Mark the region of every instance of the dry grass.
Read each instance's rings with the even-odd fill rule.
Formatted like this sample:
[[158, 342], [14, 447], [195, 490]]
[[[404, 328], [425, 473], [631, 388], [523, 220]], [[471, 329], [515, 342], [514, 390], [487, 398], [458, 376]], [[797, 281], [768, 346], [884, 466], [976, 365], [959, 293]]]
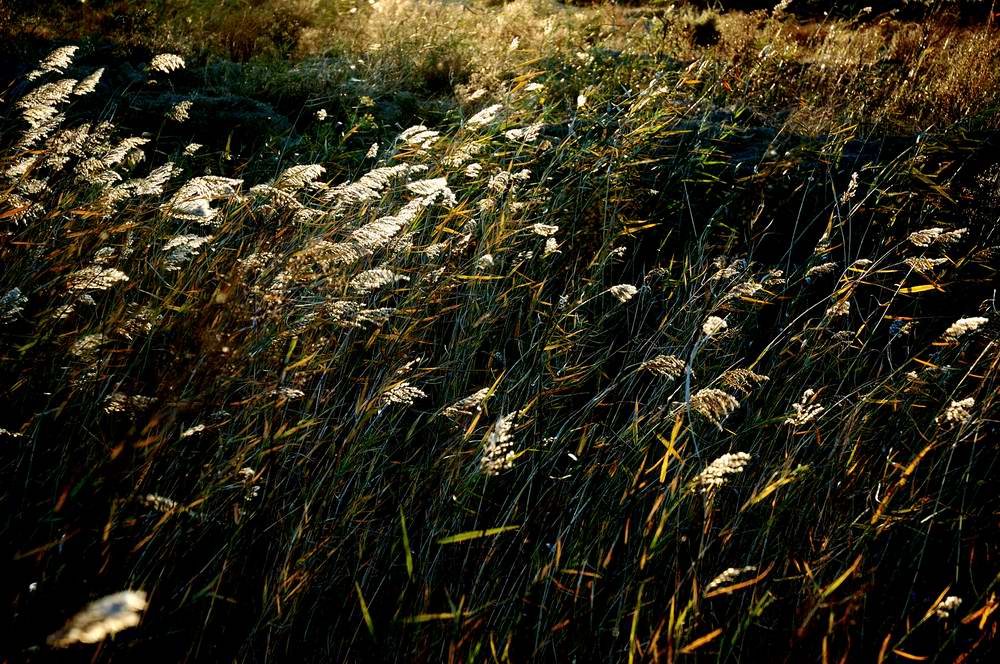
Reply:
[[[40, 57], [3, 94], [0, 158], [0, 469], [0, 535], [9, 570], [1, 641], [16, 661], [51, 658], [47, 638], [92, 661], [673, 661], [699, 656], [737, 662], [767, 653], [785, 661], [985, 660], [996, 646], [998, 344], [996, 303], [1000, 165], [996, 157], [994, 28], [794, 22], [785, 16], [722, 14], [715, 45], [697, 45], [687, 25], [696, 15], [516, 2], [499, 7], [394, 0], [327, 22], [307, 4], [273, 5], [309, 18], [293, 49], [279, 55], [255, 41], [235, 64], [176, 47], [187, 68], [111, 61], [87, 44], [28, 80]], [[90, 601], [132, 587], [146, 609], [94, 620]], [[198, 34], [221, 18], [199, 15]]]

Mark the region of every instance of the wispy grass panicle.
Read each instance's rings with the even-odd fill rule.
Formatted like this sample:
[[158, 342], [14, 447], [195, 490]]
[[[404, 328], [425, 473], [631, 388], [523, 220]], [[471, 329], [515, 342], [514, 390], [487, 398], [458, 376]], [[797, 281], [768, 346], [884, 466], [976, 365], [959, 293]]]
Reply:
[[792, 413], [786, 417], [785, 424], [792, 427], [801, 427], [813, 422], [820, 418], [825, 411], [825, 407], [816, 401], [816, 392], [811, 388], [804, 390], [798, 403], [792, 403]]
[[940, 619], [946, 619], [951, 617], [958, 609], [962, 605], [962, 600], [960, 597], [953, 595], [949, 595], [943, 599], [934, 607], [933, 612], [934, 616]]
[[732, 395], [720, 389], [714, 388], [702, 388], [693, 394], [690, 400], [690, 408], [721, 430], [723, 421], [740, 406], [740, 402]]
[[180, 56], [172, 53], [163, 53], [155, 55], [150, 62], [150, 69], [163, 73], [170, 73], [185, 68], [186, 64], [184, 59]]
[[751, 459], [751, 454], [744, 452], [737, 452], [724, 454], [713, 461], [700, 472], [696, 479], [695, 486], [702, 493], [709, 493], [724, 485], [731, 475], [742, 473]]
[[68, 78], [41, 85], [18, 100], [16, 106], [21, 110], [22, 118], [33, 128], [38, 128], [58, 115], [58, 107], [68, 101], [78, 82], [76, 79]]
[[975, 406], [975, 398], [969, 397], [964, 399], [951, 401], [942, 414], [937, 417], [937, 422], [942, 425], [951, 426], [965, 422], [972, 417], [970, 410]]
[[80, 47], [73, 45], [58, 47], [39, 63], [38, 68], [30, 72], [26, 77], [29, 81], [34, 80], [49, 72], [64, 73], [72, 64], [76, 53]]
[[710, 593], [728, 584], [743, 575], [757, 570], [757, 566], [748, 566], [739, 568], [728, 568], [713, 579], [704, 587], [704, 593]]
[[443, 410], [442, 413], [446, 418], [456, 421], [462, 418], [481, 412], [484, 403], [489, 393], [489, 388], [481, 388], [475, 392], [453, 403]]
[[634, 286], [630, 284], [622, 284], [611, 287], [608, 291], [611, 295], [621, 303], [625, 303], [632, 299], [638, 292], [638, 289]]
[[63, 628], [49, 636], [47, 640], [48, 644], [54, 647], [65, 647], [78, 643], [90, 644], [97, 643], [121, 631], [139, 625], [142, 613], [147, 607], [147, 597], [145, 592], [141, 591], [126, 590], [103, 597], [88, 604], [70, 619]]
[[684, 360], [672, 355], [660, 354], [649, 360], [645, 361], [640, 365], [640, 369], [654, 373], [662, 377], [670, 379], [675, 379], [684, 374], [687, 365]]
[[480, 469], [486, 475], [497, 475], [506, 470], [512, 468], [517, 455], [514, 450], [513, 429], [519, 413], [515, 412], [499, 417], [484, 442], [480, 459]]
[[728, 328], [728, 324], [726, 320], [717, 316], [709, 316], [702, 325], [702, 331], [706, 337], [713, 337], [723, 332]]
[[950, 325], [945, 331], [943, 335], [945, 339], [956, 340], [972, 332], [974, 332], [990, 321], [985, 317], [968, 317], [959, 319]]

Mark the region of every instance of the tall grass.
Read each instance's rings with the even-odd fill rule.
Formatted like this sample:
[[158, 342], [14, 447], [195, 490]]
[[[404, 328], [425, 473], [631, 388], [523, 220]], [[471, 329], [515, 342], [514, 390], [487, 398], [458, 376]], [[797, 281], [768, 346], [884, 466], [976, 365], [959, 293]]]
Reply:
[[[35, 63], [4, 92], [0, 262], [2, 538], [8, 562], [3, 656], [13, 659], [308, 661], [672, 661], [686, 658], [875, 661], [897, 658], [984, 659], [995, 646], [998, 369], [996, 91], [980, 87], [997, 69], [937, 52], [900, 51], [903, 62], [833, 63], [876, 34], [841, 22], [793, 47], [788, 17], [725, 15], [715, 46], [698, 45], [671, 16], [614, 9], [573, 10], [526, 3], [500, 8], [390, 2], [341, 28], [368, 44], [298, 62], [213, 63], [194, 53], [116, 64], [84, 49]], [[951, 38], [995, 64], [994, 29], [942, 26]], [[456, 63], [442, 83], [415, 84], [437, 45]], [[110, 612], [99, 647], [68, 643], [94, 623], [95, 606]], [[875, 86], [877, 75], [928, 93], [908, 99]], [[409, 50], [417, 15], [435, 17], [425, 45]], [[122, 619], [108, 596], [131, 589], [134, 605]], [[485, 21], [514, 31], [487, 44]], [[404, 84], [421, 95], [410, 103], [397, 95]]]

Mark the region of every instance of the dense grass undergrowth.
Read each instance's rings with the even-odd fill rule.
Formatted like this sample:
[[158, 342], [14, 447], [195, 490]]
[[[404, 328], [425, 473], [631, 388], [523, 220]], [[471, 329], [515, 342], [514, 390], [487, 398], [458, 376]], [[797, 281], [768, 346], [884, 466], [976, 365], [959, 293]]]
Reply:
[[[998, 571], [998, 284], [1000, 32], [946, 17], [909, 24], [890, 14], [803, 22], [781, 10], [712, 14], [690, 7], [570, 7], [538, 1], [492, 5], [385, 0], [368, 4], [258, 3], [257, 10], [293, 16], [280, 34], [245, 28], [236, 46], [227, 13], [192, 3], [149, 3], [153, 28], [128, 35], [106, 27], [129, 13], [109, 3], [20, 35], [7, 54], [0, 132], [0, 539], [6, 566], [0, 653], [8, 661], [906, 661], [989, 661], [996, 648]], [[131, 589], [73, 619], [87, 602]]]

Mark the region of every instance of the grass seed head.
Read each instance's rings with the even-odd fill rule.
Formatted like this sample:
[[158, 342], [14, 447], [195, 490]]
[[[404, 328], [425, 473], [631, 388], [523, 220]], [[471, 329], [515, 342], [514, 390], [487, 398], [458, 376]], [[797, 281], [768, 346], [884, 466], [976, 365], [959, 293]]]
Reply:
[[702, 325], [702, 331], [706, 337], [712, 337], [724, 331], [728, 328], [728, 324], [726, 320], [717, 316], [709, 316]]
[[607, 292], [617, 299], [620, 303], [625, 303], [632, 299], [637, 294], [638, 290], [636, 287], [630, 284], [621, 284], [609, 288]]
[[654, 373], [662, 377], [673, 380], [681, 376], [684, 372], [687, 366], [684, 360], [672, 355], [660, 354], [649, 360], [645, 361], [640, 365], [640, 369]]
[[952, 614], [962, 605], [962, 599], [957, 596], [951, 595], [942, 599], [933, 610], [935, 617], [942, 619], [946, 619], [952, 616]]
[[73, 59], [79, 47], [71, 45], [58, 48], [53, 51], [39, 63], [38, 68], [34, 70], [27, 75], [27, 80], [34, 80], [48, 72], [55, 72], [62, 73], [72, 65]]
[[696, 486], [701, 493], [709, 493], [722, 486], [727, 482], [729, 476], [743, 472], [751, 458], [750, 454], [742, 452], [724, 454], [710, 463], [696, 478]]
[[127, 590], [103, 597], [88, 604], [70, 619], [63, 628], [48, 637], [47, 642], [54, 647], [65, 647], [76, 643], [95, 644], [125, 629], [137, 626], [140, 622], [141, 614], [147, 607], [146, 592]]
[[943, 336], [947, 339], [952, 340], [956, 340], [969, 333], [977, 330], [990, 321], [985, 317], [969, 317], [967, 318], [962, 318], [956, 321], [946, 329]]
[[162, 53], [153, 57], [150, 63], [150, 69], [164, 73], [170, 73], [177, 70], [183, 69], [185, 65], [184, 59], [178, 55], [170, 53]]
[[500, 417], [487, 437], [484, 444], [480, 461], [480, 470], [487, 475], [499, 475], [502, 471], [512, 468], [516, 455], [514, 451], [513, 428], [519, 413], [515, 412]]

